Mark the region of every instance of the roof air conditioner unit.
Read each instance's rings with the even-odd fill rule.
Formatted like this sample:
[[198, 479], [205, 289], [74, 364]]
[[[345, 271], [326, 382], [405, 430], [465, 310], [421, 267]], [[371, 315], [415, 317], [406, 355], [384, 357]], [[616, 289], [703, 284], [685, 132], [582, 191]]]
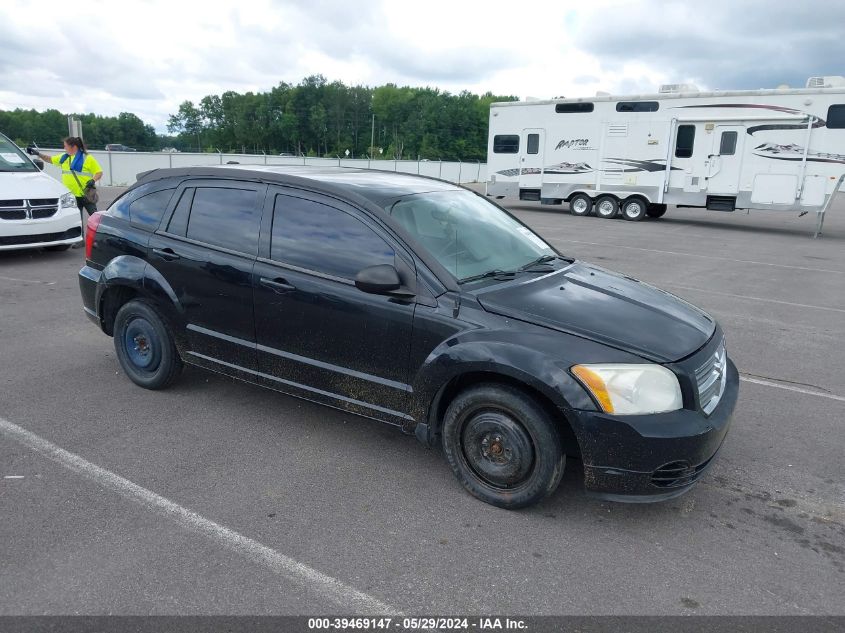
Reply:
[[845, 87], [845, 77], [841, 76], [817, 76], [808, 78], [806, 85], [806, 88], [822, 88], [841, 87]]
[[699, 92], [699, 88], [693, 84], [680, 83], [682, 84], [664, 84], [659, 87], [659, 93], [678, 93]]

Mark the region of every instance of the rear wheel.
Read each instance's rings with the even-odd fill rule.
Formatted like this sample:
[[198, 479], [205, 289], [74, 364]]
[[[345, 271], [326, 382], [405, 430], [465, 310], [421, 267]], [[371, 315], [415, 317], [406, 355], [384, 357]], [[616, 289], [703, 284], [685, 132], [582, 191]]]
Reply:
[[641, 221], [646, 215], [647, 204], [642, 198], [627, 198], [622, 205], [622, 214], [625, 219], [631, 221]]
[[596, 201], [595, 208], [595, 216], [605, 219], [612, 219], [616, 217], [619, 211], [619, 206], [617, 200], [609, 196], [603, 196]]
[[179, 356], [173, 339], [164, 320], [152, 306], [143, 300], [132, 300], [122, 306], [115, 317], [114, 332], [114, 343], [118, 359], [124, 371], [131, 380], [140, 386], [152, 390], [165, 388], [177, 377], [182, 368], [182, 362]]
[[577, 194], [571, 198], [569, 204], [571, 214], [577, 216], [584, 216], [589, 215], [592, 210], [593, 206], [591, 198], [585, 194]]
[[442, 444], [447, 459], [455, 475], [470, 494], [487, 503], [507, 509], [517, 509], [534, 504], [555, 490], [559, 484], [565, 465], [565, 455], [562, 449], [560, 437], [554, 422], [537, 402], [525, 393], [511, 386], [498, 384], [481, 384], [459, 394], [450, 405], [445, 415], [442, 432]]
[[646, 212], [649, 218], [659, 218], [663, 216], [666, 212], [667, 208], [667, 204], [649, 204]]

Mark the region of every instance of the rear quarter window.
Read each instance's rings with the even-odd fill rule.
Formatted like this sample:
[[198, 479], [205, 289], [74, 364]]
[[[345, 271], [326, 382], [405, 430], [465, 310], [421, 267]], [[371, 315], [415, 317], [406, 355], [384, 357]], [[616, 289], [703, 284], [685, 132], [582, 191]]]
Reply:
[[128, 205], [129, 216], [129, 220], [132, 225], [149, 231], [156, 231], [163, 215], [169, 204], [175, 189], [167, 189], [148, 194], [136, 199]]
[[176, 184], [172, 181], [157, 181], [142, 185], [129, 191], [110, 206], [108, 210], [108, 215], [126, 220], [136, 227], [151, 231], [156, 230], [175, 190]]

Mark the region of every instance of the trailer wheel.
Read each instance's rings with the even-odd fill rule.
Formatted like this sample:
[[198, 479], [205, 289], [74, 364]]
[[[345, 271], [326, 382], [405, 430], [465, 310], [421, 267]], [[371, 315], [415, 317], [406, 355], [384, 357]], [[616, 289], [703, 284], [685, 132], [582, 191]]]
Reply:
[[625, 219], [631, 221], [640, 221], [646, 216], [647, 210], [647, 204], [643, 199], [631, 197], [625, 200], [622, 205], [622, 214]]
[[619, 205], [615, 198], [608, 196], [603, 196], [596, 201], [595, 208], [595, 216], [605, 219], [613, 219], [618, 215], [619, 209]]
[[585, 194], [577, 194], [569, 200], [570, 212], [571, 214], [577, 216], [584, 216], [589, 215], [592, 210], [593, 206], [591, 198]]
[[666, 212], [667, 208], [667, 204], [649, 204], [646, 212], [649, 218], [659, 218], [663, 216]]

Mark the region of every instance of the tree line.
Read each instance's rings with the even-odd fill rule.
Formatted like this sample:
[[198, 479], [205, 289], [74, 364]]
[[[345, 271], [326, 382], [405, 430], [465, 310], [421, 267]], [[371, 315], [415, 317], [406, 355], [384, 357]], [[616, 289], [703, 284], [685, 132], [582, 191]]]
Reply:
[[[159, 137], [152, 125], [146, 124], [135, 114], [124, 112], [116, 116], [104, 116], [93, 114], [74, 114], [73, 116], [81, 121], [84, 139], [87, 145], [92, 149], [102, 149], [107, 143], [119, 143], [139, 149], [158, 150], [166, 146], [166, 137]], [[68, 136], [68, 126], [67, 115], [53, 109], [40, 112], [33, 109], [18, 109], [11, 111], [0, 110], [0, 131], [22, 147], [33, 142], [42, 147], [61, 147], [62, 139]]]
[[[281, 83], [267, 92], [225, 92], [219, 95], [207, 95], [197, 102], [185, 101], [167, 121], [168, 135], [156, 134], [154, 128], [129, 112], [110, 118], [92, 114], [76, 116], [81, 120], [86, 144], [95, 149], [110, 143], [120, 143], [141, 150], [159, 150], [169, 146], [184, 151], [211, 151], [329, 156], [363, 157], [401, 159], [485, 160], [486, 154], [490, 102], [516, 100], [514, 96], [476, 95], [466, 91], [454, 95], [434, 88], [399, 87], [391, 83], [378, 87], [348, 86], [339, 81], [328, 82], [321, 74], [304, 78], [298, 85]], [[20, 143], [56, 144], [67, 132], [67, 117], [57, 111], [16, 110], [9, 112], [0, 111], [0, 130]]]

